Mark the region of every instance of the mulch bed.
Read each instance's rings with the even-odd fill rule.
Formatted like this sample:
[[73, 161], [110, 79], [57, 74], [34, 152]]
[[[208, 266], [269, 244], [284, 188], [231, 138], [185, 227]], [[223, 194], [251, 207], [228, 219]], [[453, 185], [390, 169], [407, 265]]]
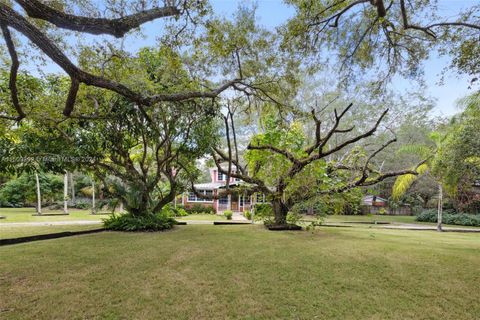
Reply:
[[225, 221], [214, 221], [213, 224], [216, 225], [250, 225], [253, 223], [249, 222], [241, 222]]
[[274, 224], [265, 225], [265, 227], [271, 231], [301, 231], [302, 229], [302, 227], [294, 224], [280, 224], [282, 225]]

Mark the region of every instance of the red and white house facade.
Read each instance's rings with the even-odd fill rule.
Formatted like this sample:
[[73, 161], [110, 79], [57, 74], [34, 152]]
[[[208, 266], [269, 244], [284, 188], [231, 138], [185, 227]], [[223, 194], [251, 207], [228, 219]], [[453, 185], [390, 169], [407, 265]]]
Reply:
[[[262, 194], [253, 194], [245, 192], [235, 192], [231, 194], [222, 194], [222, 190], [226, 189], [227, 176], [219, 172], [217, 168], [210, 168], [209, 170], [211, 182], [207, 183], [194, 184], [195, 189], [200, 193], [210, 197], [214, 196], [214, 199], [208, 199], [201, 197], [197, 197], [195, 193], [191, 191], [182, 195], [181, 201], [183, 206], [187, 208], [200, 205], [206, 207], [213, 207], [216, 213], [220, 214], [226, 210], [230, 210], [236, 212], [243, 212], [251, 209], [255, 203], [261, 203], [265, 202], [265, 196]], [[230, 177], [229, 185], [232, 186], [242, 183], [241, 179]]]

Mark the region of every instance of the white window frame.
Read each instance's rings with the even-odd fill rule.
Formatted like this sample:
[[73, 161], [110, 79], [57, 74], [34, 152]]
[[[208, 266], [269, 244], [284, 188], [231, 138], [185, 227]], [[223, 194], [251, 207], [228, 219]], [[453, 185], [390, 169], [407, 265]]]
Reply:
[[[213, 203], [213, 199], [210, 199], [212, 200], [197, 197], [197, 196], [194, 192], [190, 192], [188, 196], [188, 202], [196, 202], [209, 203]], [[198, 190], [198, 193], [200, 193], [204, 195], [207, 195], [207, 191], [211, 191], [213, 197], [213, 190]], [[192, 196], [192, 199], [191, 197], [192, 193], [194, 196], [194, 201]]]
[[223, 181], [226, 179], [224, 178], [225, 176], [222, 172], [218, 170], [217, 173], [217, 181]]
[[[265, 194], [261, 193], [257, 193], [256, 196], [255, 202], [258, 203], [265, 203]], [[259, 202], [259, 197], [261, 198]]]
[[[226, 196], [219, 197], [218, 200], [218, 204], [221, 205], [228, 205], [229, 202], [228, 195], [224, 195]], [[227, 201], [224, 203], [221, 201], [223, 200]]]

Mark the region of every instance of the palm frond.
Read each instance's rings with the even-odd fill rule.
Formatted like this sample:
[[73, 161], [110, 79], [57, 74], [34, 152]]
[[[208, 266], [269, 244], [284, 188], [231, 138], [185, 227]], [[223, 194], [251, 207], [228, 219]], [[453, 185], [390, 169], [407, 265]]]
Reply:
[[398, 200], [402, 195], [404, 195], [411, 186], [417, 179], [419, 175], [423, 175], [424, 174], [429, 170], [429, 166], [428, 165], [424, 163], [417, 167], [415, 170], [418, 174], [418, 175], [410, 174], [406, 174], [398, 177], [397, 178], [392, 189], [392, 196], [394, 200]]

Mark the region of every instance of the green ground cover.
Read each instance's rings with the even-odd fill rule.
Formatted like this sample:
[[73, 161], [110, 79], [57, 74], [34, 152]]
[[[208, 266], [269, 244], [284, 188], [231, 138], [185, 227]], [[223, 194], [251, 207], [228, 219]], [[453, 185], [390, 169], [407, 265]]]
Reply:
[[271, 232], [258, 225], [246, 226], [221, 226], [197, 225], [193, 226], [179, 226], [171, 231], [155, 233], [130, 233], [108, 232], [1, 247], [0, 316], [7, 319], [225, 319], [474, 319], [480, 314], [480, 272], [480, 234], [445, 233], [355, 228], [319, 228], [312, 232]]

